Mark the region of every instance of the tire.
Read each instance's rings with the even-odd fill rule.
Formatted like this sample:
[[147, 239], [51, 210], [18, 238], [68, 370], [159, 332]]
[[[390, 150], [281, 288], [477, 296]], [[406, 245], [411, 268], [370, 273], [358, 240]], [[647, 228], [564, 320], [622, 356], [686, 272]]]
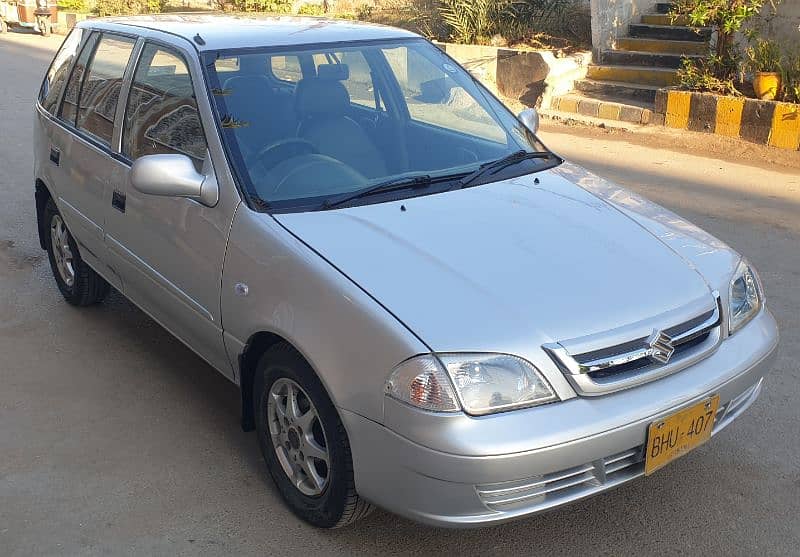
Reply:
[[[45, 239], [48, 256], [53, 274], [59, 289], [67, 302], [76, 306], [86, 306], [101, 302], [107, 295], [111, 286], [82, 260], [77, 246], [52, 199], [48, 199], [44, 209], [44, 222], [48, 224]], [[54, 226], [63, 231], [60, 236], [54, 232]], [[59, 245], [53, 246], [55, 242], [64, 246], [68, 249], [63, 249]]]
[[[338, 414], [319, 379], [311, 367], [299, 353], [286, 343], [280, 343], [268, 349], [259, 361], [254, 380], [254, 410], [258, 442], [269, 471], [284, 500], [296, 516], [316, 527], [329, 529], [345, 526], [366, 516], [373, 510], [372, 506], [358, 496], [355, 487], [352, 459], [348, 437]], [[316, 475], [324, 480], [324, 485], [315, 484], [310, 474], [302, 471], [292, 481], [285, 466], [301, 468], [292, 459], [299, 453], [301, 462], [312, 452], [318, 452], [319, 447], [327, 452], [328, 462], [312, 459]], [[292, 418], [288, 406], [289, 395], [286, 388], [295, 388], [297, 405], [303, 417], [282, 428], [275, 418], [280, 415], [275, 409], [282, 407], [286, 416]], [[309, 420], [305, 419], [313, 410], [317, 416]], [[281, 446], [276, 448], [275, 438]], [[316, 489], [320, 493], [308, 493]]]

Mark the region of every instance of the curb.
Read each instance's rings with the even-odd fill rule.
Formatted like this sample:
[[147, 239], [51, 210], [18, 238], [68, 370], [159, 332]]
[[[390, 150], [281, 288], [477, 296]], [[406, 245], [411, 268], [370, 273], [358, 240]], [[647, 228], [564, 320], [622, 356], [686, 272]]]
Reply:
[[658, 115], [646, 108], [574, 95], [567, 95], [559, 97], [554, 97], [549, 105], [550, 110], [566, 113], [572, 113], [593, 118], [644, 125], [660, 123]]
[[754, 143], [795, 151], [800, 150], [800, 104], [769, 101], [669, 89], [661, 89], [656, 93], [655, 118], [662, 121], [668, 127], [698, 131], [738, 138]]

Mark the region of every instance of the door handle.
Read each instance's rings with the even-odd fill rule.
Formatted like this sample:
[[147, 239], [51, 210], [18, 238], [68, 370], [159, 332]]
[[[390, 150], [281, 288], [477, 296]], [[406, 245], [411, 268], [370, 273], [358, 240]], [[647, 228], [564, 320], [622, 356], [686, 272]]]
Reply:
[[123, 213], [125, 213], [126, 196], [124, 193], [114, 190], [112, 194], [112, 207], [113, 207]]
[[51, 162], [58, 166], [60, 165], [60, 152], [57, 148], [53, 147], [50, 148], [50, 153], [49, 158]]

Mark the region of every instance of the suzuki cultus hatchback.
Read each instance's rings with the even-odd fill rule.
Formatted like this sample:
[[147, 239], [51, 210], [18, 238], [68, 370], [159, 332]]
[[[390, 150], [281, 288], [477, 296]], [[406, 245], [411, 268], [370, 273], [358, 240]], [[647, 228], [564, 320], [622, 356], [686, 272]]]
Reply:
[[35, 194], [41, 246], [48, 251], [57, 285], [67, 301], [78, 306], [97, 303], [114, 287], [241, 388], [243, 428], [254, 429], [268, 469], [285, 501], [298, 516], [319, 527], [341, 526], [366, 515], [373, 504], [419, 521], [443, 526], [478, 526], [510, 520], [570, 502], [656, 471], [726, 427], [757, 399], [779, 335], [755, 269], [734, 250], [672, 213], [563, 160], [538, 140], [533, 109], [516, 117], [468, 73], [431, 43], [409, 32], [375, 25], [301, 18], [244, 18], [175, 15], [86, 21], [71, 32], [47, 72], [35, 110]]

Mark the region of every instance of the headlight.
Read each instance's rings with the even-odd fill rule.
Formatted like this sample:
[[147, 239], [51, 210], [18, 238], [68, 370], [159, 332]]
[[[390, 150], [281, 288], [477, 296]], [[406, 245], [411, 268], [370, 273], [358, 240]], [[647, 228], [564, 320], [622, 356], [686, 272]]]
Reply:
[[762, 296], [755, 271], [742, 259], [739, 264], [730, 284], [729, 305], [729, 334], [734, 333], [752, 319], [760, 310], [762, 303]]
[[455, 411], [459, 409], [458, 402], [469, 415], [482, 415], [548, 403], [558, 399], [550, 386], [535, 367], [526, 361], [515, 356], [499, 354], [468, 354], [444, 354], [419, 356], [403, 363], [393, 372], [387, 384], [387, 391], [391, 396], [420, 408], [443, 411]]

